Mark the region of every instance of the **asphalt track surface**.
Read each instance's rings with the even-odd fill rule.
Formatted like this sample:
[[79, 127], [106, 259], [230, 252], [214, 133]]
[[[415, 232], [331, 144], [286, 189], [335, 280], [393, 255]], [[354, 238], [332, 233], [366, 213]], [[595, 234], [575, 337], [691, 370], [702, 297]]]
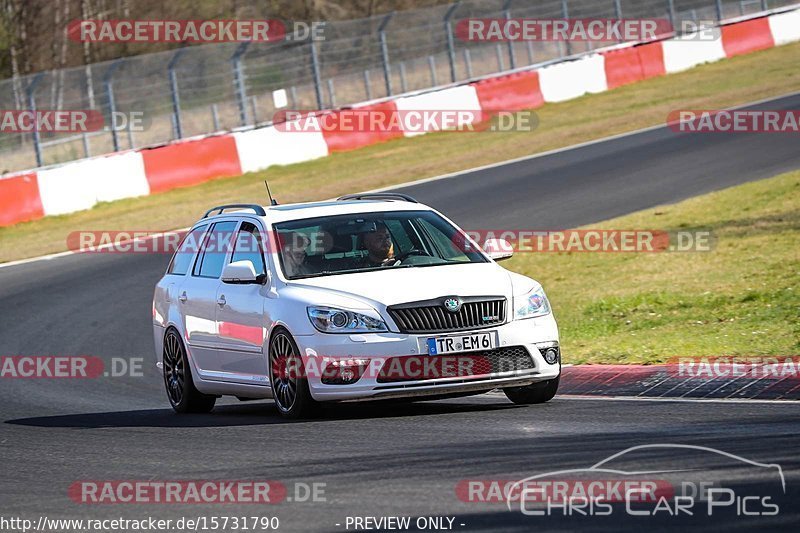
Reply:
[[[541, 407], [516, 407], [497, 395], [406, 405], [372, 404], [348, 405], [326, 411], [320, 419], [289, 423], [278, 418], [272, 403], [223, 400], [210, 415], [175, 416], [169, 408], [155, 365], [150, 321], [152, 289], [169, 259], [161, 255], [75, 255], [0, 269], [0, 355], [96, 355], [106, 360], [144, 358], [144, 375], [77, 380], [4, 379], [0, 384], [0, 517], [48, 518], [169, 518], [205, 516], [272, 515], [280, 517], [283, 531], [344, 531], [347, 516], [455, 516], [454, 529], [468, 531], [553, 529], [688, 528], [704, 526], [716, 529], [793, 528], [798, 522], [797, 488], [800, 484], [800, 413], [793, 403], [641, 401], [560, 397]], [[566, 228], [584, 224], [800, 168], [798, 138], [786, 135], [683, 135], [661, 128], [572, 150], [400, 189], [440, 209], [467, 229]], [[517, 479], [556, 470], [587, 467], [632, 445], [678, 443], [715, 447], [757, 462], [782, 465], [787, 492], [777, 517], [739, 517], [729, 512], [707, 517], [629, 517], [620, 511], [609, 517], [529, 517], [492, 503], [464, 503], [455, 494], [457, 482], [468, 479]], [[73, 502], [66, 493], [73, 481], [84, 480], [142, 480], [261, 479], [280, 480], [292, 494], [296, 483], [325, 483], [325, 502], [285, 502], [271, 506], [233, 505], [84, 505]], [[673, 451], [627, 461], [626, 469], [642, 472], [680, 460], [682, 455]], [[740, 486], [782, 498], [765, 468], [747, 476]], [[764, 109], [799, 109], [800, 94], [757, 106]], [[730, 467], [718, 466], [717, 475]]]

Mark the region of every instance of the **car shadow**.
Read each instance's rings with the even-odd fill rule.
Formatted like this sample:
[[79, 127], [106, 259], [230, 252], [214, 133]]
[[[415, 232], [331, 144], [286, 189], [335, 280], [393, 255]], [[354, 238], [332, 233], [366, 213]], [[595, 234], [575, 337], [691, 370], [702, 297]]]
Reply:
[[178, 415], [170, 409], [150, 409], [32, 417], [7, 420], [3, 423], [33, 427], [94, 429], [101, 428], [171, 427], [199, 428], [319, 423], [329, 421], [407, 417], [439, 415], [450, 415], [460, 413], [489, 412], [523, 407], [508, 403], [472, 403], [447, 401], [410, 403], [380, 402], [339, 404], [323, 407], [315, 417], [301, 420], [286, 420], [280, 417], [274, 404], [269, 400], [243, 404], [219, 405], [209, 414], [190, 414]]

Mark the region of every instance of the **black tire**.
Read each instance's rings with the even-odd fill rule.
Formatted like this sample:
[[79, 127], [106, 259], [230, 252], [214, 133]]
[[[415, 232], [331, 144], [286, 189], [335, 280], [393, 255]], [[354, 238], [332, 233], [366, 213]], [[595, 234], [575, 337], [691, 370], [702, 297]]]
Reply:
[[503, 390], [509, 400], [518, 405], [526, 405], [546, 403], [556, 395], [559, 386], [560, 376], [553, 379], [536, 383], [522, 387], [505, 388]]
[[280, 416], [287, 419], [298, 419], [310, 417], [317, 413], [319, 405], [312, 397], [310, 392], [303, 362], [298, 348], [290, 333], [285, 328], [277, 328], [270, 339], [268, 356], [270, 381], [276, 406]]
[[179, 414], [192, 413], [208, 413], [213, 409], [216, 401], [216, 396], [204, 394], [198, 391], [194, 385], [185, 348], [178, 332], [173, 328], [169, 328], [165, 335], [162, 356], [164, 381], [168, 399], [173, 409]]

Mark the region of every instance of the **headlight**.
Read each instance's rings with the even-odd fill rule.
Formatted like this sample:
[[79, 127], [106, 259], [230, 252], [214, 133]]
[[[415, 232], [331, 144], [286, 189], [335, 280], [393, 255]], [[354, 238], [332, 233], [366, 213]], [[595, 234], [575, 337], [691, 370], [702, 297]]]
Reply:
[[514, 319], [525, 319], [548, 315], [551, 311], [549, 302], [542, 287], [538, 286], [525, 295], [514, 297]]
[[324, 307], [308, 307], [307, 310], [309, 318], [316, 329], [325, 333], [343, 333], [348, 334], [353, 333], [388, 332], [386, 325], [382, 320], [358, 313], [340, 309]]

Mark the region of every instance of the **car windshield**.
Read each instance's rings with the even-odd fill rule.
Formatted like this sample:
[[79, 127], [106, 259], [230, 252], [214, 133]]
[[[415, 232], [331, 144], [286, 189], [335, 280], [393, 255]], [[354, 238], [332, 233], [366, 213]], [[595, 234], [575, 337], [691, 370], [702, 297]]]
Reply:
[[354, 214], [298, 220], [275, 224], [281, 267], [287, 279], [293, 279], [376, 270], [487, 262], [484, 256], [473, 247], [467, 244], [463, 232], [432, 211], [407, 211]]

